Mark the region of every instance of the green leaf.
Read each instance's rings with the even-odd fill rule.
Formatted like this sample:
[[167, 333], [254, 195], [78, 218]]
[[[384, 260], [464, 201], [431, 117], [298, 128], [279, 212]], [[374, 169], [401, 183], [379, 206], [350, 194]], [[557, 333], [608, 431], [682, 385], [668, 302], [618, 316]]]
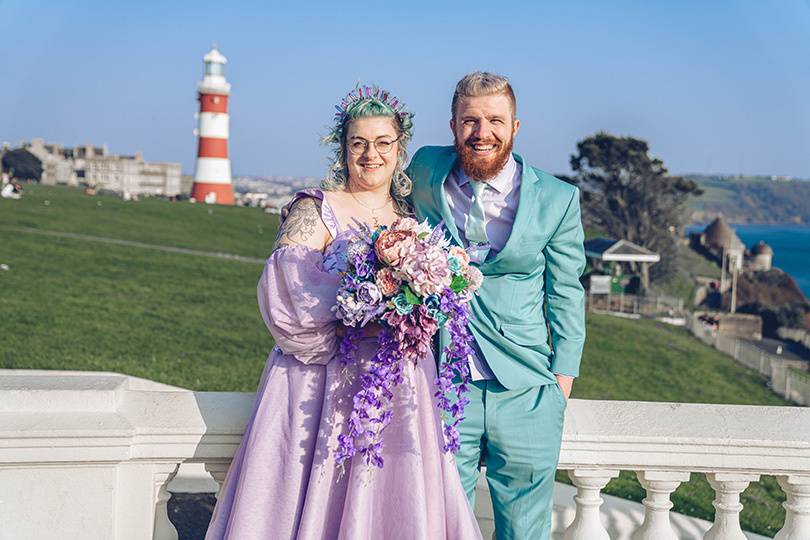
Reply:
[[468, 282], [463, 276], [459, 275], [454, 275], [451, 283], [450, 287], [452, 291], [457, 293], [467, 288]]
[[420, 305], [422, 302], [421, 298], [412, 291], [410, 287], [406, 283], [403, 286], [403, 291], [407, 302], [412, 305]]

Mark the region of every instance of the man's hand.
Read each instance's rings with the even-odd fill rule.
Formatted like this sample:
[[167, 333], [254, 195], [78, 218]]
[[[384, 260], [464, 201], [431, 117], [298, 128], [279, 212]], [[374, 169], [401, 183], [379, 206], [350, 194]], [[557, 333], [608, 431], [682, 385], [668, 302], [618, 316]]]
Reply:
[[555, 374], [558, 383], [567, 401], [570, 396], [573, 384], [574, 377], [559, 374]]

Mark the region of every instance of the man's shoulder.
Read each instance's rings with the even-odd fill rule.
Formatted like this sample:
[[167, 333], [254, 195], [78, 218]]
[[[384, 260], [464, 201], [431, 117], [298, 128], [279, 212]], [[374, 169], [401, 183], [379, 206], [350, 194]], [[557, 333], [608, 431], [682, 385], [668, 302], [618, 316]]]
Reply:
[[414, 155], [407, 169], [407, 173], [413, 182], [415, 190], [422, 189], [427, 189], [431, 179], [437, 166], [446, 160], [451, 159], [454, 148], [451, 146], [423, 146]]
[[415, 153], [411, 161], [411, 165], [427, 166], [431, 166], [437, 161], [441, 159], [450, 157], [455, 151], [454, 146], [423, 146]]
[[537, 177], [542, 190], [548, 196], [564, 198], [566, 200], [571, 200], [574, 195], [577, 191], [578, 187], [534, 166], [530, 166], [532, 173]]

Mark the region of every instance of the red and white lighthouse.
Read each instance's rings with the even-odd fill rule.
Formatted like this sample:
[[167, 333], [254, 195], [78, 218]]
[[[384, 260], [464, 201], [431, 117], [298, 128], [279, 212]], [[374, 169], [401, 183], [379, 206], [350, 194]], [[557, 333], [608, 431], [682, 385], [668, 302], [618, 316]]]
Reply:
[[231, 168], [228, 153], [229, 124], [228, 101], [230, 86], [224, 75], [224, 66], [227, 60], [215, 46], [204, 56], [204, 77], [198, 84], [198, 99], [200, 103], [197, 134], [199, 138], [194, 184], [190, 195], [198, 201], [227, 205], [234, 205], [234, 199], [231, 178]]

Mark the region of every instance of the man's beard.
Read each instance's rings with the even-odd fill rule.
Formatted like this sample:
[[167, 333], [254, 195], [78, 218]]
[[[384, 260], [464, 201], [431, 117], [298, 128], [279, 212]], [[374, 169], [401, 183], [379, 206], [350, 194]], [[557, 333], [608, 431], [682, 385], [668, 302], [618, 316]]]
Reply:
[[456, 135], [455, 140], [455, 146], [462, 167], [467, 176], [475, 180], [489, 180], [495, 177], [505, 166], [510, 158], [513, 146], [514, 138], [510, 137], [509, 141], [505, 145], [500, 141], [496, 139], [489, 141], [474, 140], [473, 143], [496, 144], [496, 152], [492, 157], [482, 158], [476, 155], [474, 151], [467, 143], [467, 141], [460, 141]]

